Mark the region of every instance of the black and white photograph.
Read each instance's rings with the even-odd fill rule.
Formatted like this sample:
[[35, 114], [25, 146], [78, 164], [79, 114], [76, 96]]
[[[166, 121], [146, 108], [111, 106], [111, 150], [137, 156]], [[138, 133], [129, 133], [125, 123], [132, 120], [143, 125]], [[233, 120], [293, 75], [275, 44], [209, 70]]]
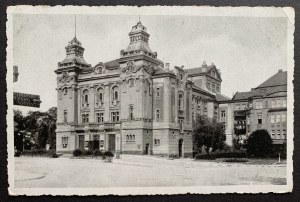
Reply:
[[293, 188], [293, 165], [292, 156], [294, 144], [293, 140], [294, 102], [293, 84], [294, 60], [294, 9], [289, 7], [205, 7], [197, 6], [175, 7], [163, 6], [140, 7], [120, 6], [112, 7], [56, 6], [12, 6], [7, 9], [7, 123], [9, 195], [104, 195], [113, 194], [117, 195], [211, 193], [282, 193], [291, 192]]

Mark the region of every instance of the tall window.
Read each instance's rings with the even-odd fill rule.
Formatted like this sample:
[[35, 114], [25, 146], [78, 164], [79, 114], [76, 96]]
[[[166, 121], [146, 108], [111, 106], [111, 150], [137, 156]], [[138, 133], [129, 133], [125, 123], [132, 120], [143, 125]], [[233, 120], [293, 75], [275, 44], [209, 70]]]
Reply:
[[68, 137], [62, 137], [62, 144], [63, 148], [67, 148], [68, 142]]
[[104, 113], [102, 112], [97, 112], [96, 115], [97, 120], [96, 118], [97, 122], [98, 123], [103, 123], [104, 121]]
[[272, 108], [276, 108], [276, 100], [272, 100]]
[[279, 130], [277, 130], [277, 139], [281, 139], [281, 131]]
[[104, 92], [103, 88], [99, 88], [97, 91], [97, 102], [103, 103], [104, 99]]
[[160, 88], [156, 88], [156, 98], [159, 98], [160, 96]]
[[281, 122], [281, 118], [279, 114], [277, 115], [276, 116], [276, 123], [280, 123]]
[[284, 129], [282, 133], [282, 138], [285, 139], [286, 139], [286, 130]]
[[82, 113], [82, 123], [88, 123], [89, 121], [89, 114], [88, 113], [84, 113], [83, 115]]
[[64, 123], [67, 123], [67, 110], [64, 110]]
[[268, 108], [268, 101], [265, 101], [265, 108]]
[[277, 100], [277, 106], [278, 108], [281, 107], [281, 100]]
[[282, 107], [287, 107], [287, 104], [285, 98], [282, 103]]
[[132, 120], [133, 120], [133, 108], [132, 104], [129, 108], [129, 119]]
[[286, 114], [282, 114], [282, 122], [285, 123], [286, 121]]
[[181, 93], [179, 93], [178, 102], [178, 106], [180, 110], [183, 110], [183, 94]]
[[160, 110], [158, 109], [156, 109], [156, 121], [159, 121], [160, 119]]
[[112, 97], [113, 101], [118, 101], [119, 99], [119, 87], [118, 86], [114, 86], [112, 90], [113, 92], [113, 96]]
[[262, 124], [262, 115], [260, 114], [258, 115], [257, 116], [257, 122], [258, 124]]
[[274, 115], [271, 115], [271, 121], [269, 122], [274, 123], [275, 123], [275, 119]]
[[83, 99], [83, 104], [88, 104], [89, 102], [89, 94], [88, 96], [89, 92], [88, 90], [84, 90], [83, 92], [83, 96], [82, 101]]
[[111, 120], [112, 122], [116, 122], [119, 121], [119, 112], [117, 111], [113, 112], [111, 112]]
[[68, 94], [68, 88], [67, 87], [63, 89], [63, 94], [66, 95]]
[[216, 87], [214, 81], [212, 84], [212, 92], [213, 92], [217, 91], [215, 89]]
[[256, 109], [262, 109], [262, 101], [256, 101]]
[[225, 122], [226, 120], [226, 114], [225, 110], [222, 110], [221, 113], [220, 120], [221, 122]]

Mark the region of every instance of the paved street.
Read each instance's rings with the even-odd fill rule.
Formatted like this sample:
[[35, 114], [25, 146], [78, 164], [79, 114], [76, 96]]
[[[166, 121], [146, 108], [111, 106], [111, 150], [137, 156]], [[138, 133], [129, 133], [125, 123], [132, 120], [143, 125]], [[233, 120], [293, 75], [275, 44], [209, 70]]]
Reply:
[[63, 156], [57, 159], [49, 158], [37, 158], [23, 157], [15, 158], [15, 188], [28, 188], [26, 187], [38, 188], [57, 187], [55, 188], [78, 187], [96, 187], [153, 186], [190, 186], [213, 185], [238, 185], [285, 184], [286, 168], [286, 164], [276, 165], [250, 165], [234, 163], [222, 163], [203, 161], [195, 161], [191, 159], [178, 159], [172, 160], [148, 156], [122, 155], [122, 159], [114, 159], [112, 163], [106, 163], [101, 160], [95, 159], [72, 159], [68, 156]]

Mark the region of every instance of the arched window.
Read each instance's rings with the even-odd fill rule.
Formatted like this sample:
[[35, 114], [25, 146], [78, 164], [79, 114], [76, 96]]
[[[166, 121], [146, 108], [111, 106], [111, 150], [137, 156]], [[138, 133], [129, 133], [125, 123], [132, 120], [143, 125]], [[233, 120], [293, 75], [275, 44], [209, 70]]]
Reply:
[[63, 94], [66, 95], [68, 94], [68, 88], [67, 87], [63, 89]]
[[89, 92], [88, 90], [84, 90], [83, 92], [83, 96], [82, 101], [83, 99], [83, 104], [88, 104], [89, 102], [89, 94], [88, 96]]
[[113, 98], [112, 96], [113, 101], [118, 101], [119, 99], [119, 87], [118, 86], [114, 86], [112, 90], [113, 94]]
[[133, 120], [133, 108], [132, 104], [129, 108], [129, 119], [132, 120]]
[[101, 88], [98, 88], [97, 93], [97, 102], [103, 103], [104, 99], [104, 92], [103, 88], [99, 87]]
[[180, 110], [183, 110], [183, 94], [184, 93], [180, 92], [178, 98], [178, 106]]
[[132, 141], [132, 135], [130, 135], [130, 141]]

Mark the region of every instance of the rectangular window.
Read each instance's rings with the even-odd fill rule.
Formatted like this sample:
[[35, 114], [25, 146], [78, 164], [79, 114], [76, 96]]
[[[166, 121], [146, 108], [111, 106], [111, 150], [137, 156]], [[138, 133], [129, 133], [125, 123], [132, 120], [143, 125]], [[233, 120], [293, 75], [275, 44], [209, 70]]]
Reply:
[[116, 116], [116, 120], [118, 123], [119, 119], [119, 112], [115, 112]]
[[62, 137], [62, 144], [63, 148], [67, 148], [68, 142], [68, 137]]
[[258, 124], [262, 124], [262, 115], [257, 115], [257, 122]]
[[160, 88], [156, 88], [156, 98], [159, 98], [160, 96]]
[[277, 139], [281, 139], [281, 131], [279, 130], [277, 130]]
[[282, 122], [285, 123], [286, 121], [286, 114], [282, 114]]
[[282, 138], [285, 139], [286, 139], [286, 130], [283, 130], [282, 134]]
[[268, 108], [268, 101], [265, 101], [265, 108]]
[[282, 103], [282, 107], [287, 107], [287, 104], [285, 98]]
[[276, 100], [272, 100], [272, 108], [276, 108]]
[[226, 120], [226, 114], [225, 110], [223, 110], [221, 111], [220, 122], [225, 122]]
[[160, 110], [158, 108], [156, 111], [156, 121], [159, 121], [160, 119]]
[[271, 138], [274, 139], [275, 139], [275, 130], [272, 130], [271, 133]]
[[64, 122], [66, 125], [67, 121], [67, 110], [64, 110]]
[[85, 113], [86, 114], [82, 114], [82, 122], [84, 123], [88, 123], [89, 121], [89, 114]]
[[275, 123], [275, 119], [274, 115], [271, 115], [271, 121], [269, 122], [274, 123]]
[[96, 112], [97, 122], [97, 123], [101, 123], [104, 122], [104, 113], [102, 113], [98, 112], [97, 114]]
[[256, 109], [262, 109], [262, 101], [256, 101]]
[[134, 116], [133, 118], [133, 106], [130, 106], [129, 109], [129, 119], [132, 120], [133, 120]]
[[276, 116], [276, 123], [280, 123], [281, 122], [281, 118], [279, 114], [277, 115]]
[[160, 139], [154, 139], [154, 145], [159, 146], [160, 144]]
[[115, 112], [111, 112], [111, 121], [113, 122], [117, 121], [116, 120]]
[[277, 100], [277, 108], [280, 108], [281, 106], [281, 100]]

